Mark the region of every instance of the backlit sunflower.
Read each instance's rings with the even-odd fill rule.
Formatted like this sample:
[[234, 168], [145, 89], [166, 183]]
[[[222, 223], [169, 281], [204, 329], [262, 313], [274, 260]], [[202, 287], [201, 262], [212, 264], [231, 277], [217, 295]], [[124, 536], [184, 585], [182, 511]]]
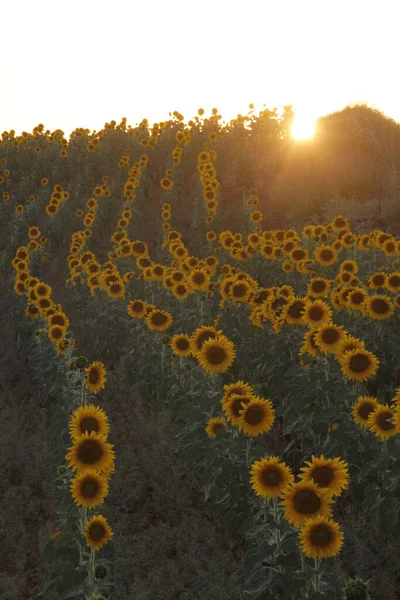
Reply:
[[95, 361], [88, 366], [85, 370], [86, 374], [85, 381], [86, 388], [93, 393], [97, 393], [105, 387], [106, 377], [105, 378], [106, 372], [103, 362]]
[[379, 362], [377, 358], [370, 352], [364, 349], [362, 350], [355, 350], [347, 352], [343, 355], [337, 357], [341, 365], [341, 369], [346, 378], [357, 381], [364, 381], [375, 375], [378, 368]]
[[293, 483], [294, 478], [289, 467], [278, 457], [273, 456], [269, 458], [264, 458], [253, 463], [250, 472], [250, 482], [253, 489], [257, 496], [268, 498], [275, 498], [281, 495], [287, 485]]
[[315, 336], [315, 342], [318, 347], [325, 353], [336, 353], [341, 343], [345, 339], [346, 335], [346, 331], [344, 331], [342, 326], [338, 326], [333, 324], [327, 324], [320, 328], [318, 332]]
[[297, 528], [302, 527], [307, 519], [311, 519], [320, 516], [331, 517], [331, 511], [330, 504], [333, 499], [329, 496], [311, 480], [309, 481], [302, 481], [292, 484], [285, 488], [281, 495], [285, 519]]
[[356, 403], [352, 409], [352, 415], [355, 422], [359, 425], [364, 428], [368, 428], [368, 419], [369, 415], [375, 411], [378, 406], [377, 398], [369, 396], [359, 396]]
[[202, 344], [201, 349], [196, 356], [200, 364], [204, 370], [212, 374], [226, 371], [233, 363], [235, 356], [235, 346], [229, 339], [222, 335], [220, 335], [214, 339], [208, 339]]
[[130, 316], [134, 318], [139, 318], [139, 319], [144, 317], [146, 313], [146, 307], [147, 305], [144, 301], [140, 300], [132, 300], [128, 305], [127, 307], [127, 311]]
[[85, 528], [85, 536], [87, 544], [95, 551], [99, 550], [103, 546], [113, 537], [113, 532], [106, 519], [101, 515], [97, 515], [86, 521]]
[[267, 432], [272, 428], [275, 420], [275, 411], [270, 400], [266, 400], [253, 395], [248, 404], [240, 411], [240, 415], [236, 425], [241, 430], [247, 435], [254, 437]]
[[390, 318], [394, 311], [394, 306], [389, 297], [384, 295], [372, 295], [366, 299], [365, 306], [365, 312], [371, 319], [378, 320], [384, 320]]
[[192, 354], [191, 343], [191, 338], [184, 334], [177, 334], [171, 339], [170, 344], [172, 351], [178, 356], [182, 357], [187, 356]]
[[74, 445], [68, 448], [69, 452], [65, 457], [69, 464], [70, 468], [79, 472], [85, 471], [91, 469], [103, 472], [107, 474], [114, 470], [115, 453], [112, 449], [113, 445], [107, 442], [104, 436], [93, 431], [86, 433], [74, 439]]
[[313, 480], [324, 492], [333, 497], [340, 495], [345, 488], [347, 488], [349, 479], [348, 470], [348, 466], [346, 462], [339, 458], [331, 459], [325, 458], [323, 455], [319, 457], [313, 456], [311, 461], [305, 461], [306, 466], [301, 468], [302, 473], [300, 478], [305, 481]]
[[367, 427], [378, 437], [383, 440], [386, 440], [399, 432], [397, 421], [395, 418], [395, 411], [390, 408], [388, 404], [382, 405], [378, 404], [374, 411], [369, 414], [368, 418]]
[[328, 305], [324, 302], [320, 300], [316, 300], [313, 302], [308, 302], [305, 307], [303, 314], [303, 321], [307, 324], [309, 328], [318, 328], [330, 322], [332, 317], [332, 312]]
[[90, 434], [93, 430], [96, 434], [100, 434], [107, 437], [110, 429], [107, 415], [104, 410], [92, 404], [88, 404], [82, 406], [75, 410], [70, 419], [69, 428], [70, 435], [73, 440], [86, 433]]
[[334, 521], [323, 516], [319, 516], [314, 519], [307, 519], [305, 523], [302, 527], [299, 533], [300, 546], [302, 551], [307, 557], [314, 558], [327, 558], [335, 556], [339, 553], [343, 544], [344, 535], [340, 528], [339, 524]]
[[87, 470], [79, 473], [72, 479], [70, 488], [71, 494], [76, 505], [91, 509], [95, 508], [103, 503], [105, 497], [108, 493], [108, 483], [106, 478], [98, 472], [92, 469]]
[[168, 312], [163, 310], [157, 309], [153, 309], [150, 313], [145, 316], [145, 320], [150, 330], [159, 332], [164, 331], [172, 324], [173, 320], [173, 316]]
[[206, 428], [206, 432], [209, 437], [215, 437], [219, 429], [225, 429], [227, 425], [225, 419], [223, 418], [218, 417], [214, 417], [209, 420], [207, 425]]

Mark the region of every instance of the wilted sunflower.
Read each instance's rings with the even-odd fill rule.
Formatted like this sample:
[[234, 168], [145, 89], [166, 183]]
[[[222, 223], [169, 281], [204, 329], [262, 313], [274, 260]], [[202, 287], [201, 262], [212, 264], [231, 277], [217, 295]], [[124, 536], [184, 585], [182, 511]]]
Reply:
[[209, 437], [215, 437], [219, 429], [225, 429], [227, 425], [225, 419], [223, 418], [218, 417], [214, 417], [209, 420], [207, 425], [206, 428], [206, 432]]
[[343, 355], [337, 357], [341, 365], [341, 369], [344, 375], [349, 379], [357, 381], [364, 381], [375, 375], [378, 368], [379, 362], [377, 358], [369, 351], [363, 349], [361, 350], [355, 350], [347, 352]]
[[327, 558], [335, 556], [339, 553], [343, 544], [344, 535], [340, 528], [338, 523], [323, 516], [319, 516], [314, 519], [307, 519], [301, 529], [299, 533], [300, 544], [302, 552], [308, 557], [313, 558]]
[[374, 432], [376, 436], [383, 440], [386, 440], [400, 432], [395, 417], [395, 411], [390, 408], [388, 404], [382, 405], [378, 404], [374, 411], [369, 414], [368, 418], [367, 427]]
[[289, 467], [278, 457], [273, 456], [268, 459], [266, 457], [254, 462], [250, 471], [250, 482], [253, 489], [257, 496], [268, 498], [275, 498], [281, 495], [287, 485], [293, 483], [294, 478]]
[[106, 377], [105, 378], [106, 372], [103, 362], [95, 361], [88, 366], [85, 370], [86, 374], [85, 383], [87, 389], [93, 393], [96, 393], [105, 387]]
[[212, 374], [226, 371], [233, 363], [235, 356], [235, 346], [229, 339], [222, 335], [221, 335], [213, 339], [209, 339], [203, 343], [200, 351], [197, 355], [197, 359], [204, 370]]
[[297, 528], [303, 526], [306, 520], [312, 518], [319, 516], [331, 517], [331, 511], [330, 504], [333, 500], [327, 494], [312, 481], [301, 481], [287, 486], [281, 496], [285, 514], [285, 519]]
[[147, 303], [141, 300], [133, 300], [128, 304], [127, 309], [127, 311], [130, 316], [134, 318], [138, 318], [140, 319], [144, 317], [146, 313], [146, 311]]
[[359, 396], [356, 403], [352, 409], [352, 415], [355, 422], [359, 425], [364, 428], [368, 428], [368, 419], [369, 415], [375, 411], [378, 406], [377, 398], [370, 396]]
[[172, 324], [173, 320], [173, 316], [168, 312], [163, 310], [157, 309], [153, 309], [145, 318], [147, 324], [150, 330], [159, 332], [164, 331]]
[[70, 488], [71, 494], [76, 505], [91, 509], [95, 508], [103, 503], [105, 497], [108, 493], [108, 483], [106, 478], [98, 472], [92, 469], [87, 470], [79, 473], [72, 479]]
[[349, 475], [348, 474], [348, 466], [346, 462], [339, 458], [331, 459], [327, 459], [322, 455], [318, 457], [313, 456], [311, 461], [304, 462], [307, 466], [301, 468], [302, 473], [300, 478], [305, 481], [312, 480], [325, 492], [332, 497], [340, 495], [344, 489], [348, 486]]
[[309, 328], [318, 328], [330, 322], [332, 317], [332, 312], [328, 305], [324, 302], [320, 300], [316, 300], [313, 302], [308, 302], [305, 307], [303, 314], [303, 318], [305, 323], [307, 324]]
[[333, 324], [327, 324], [320, 328], [318, 332], [315, 336], [315, 342], [320, 349], [325, 353], [336, 353], [341, 343], [345, 339], [346, 335], [346, 331], [343, 330], [342, 326], [338, 326]]
[[106, 519], [101, 515], [97, 515], [86, 521], [85, 528], [85, 536], [87, 543], [93, 550], [97, 551], [109, 541], [113, 536], [113, 532]]
[[70, 419], [69, 426], [69, 430], [71, 437], [73, 440], [86, 433], [86, 432], [90, 434], [93, 431], [98, 434], [104, 435], [106, 438], [110, 429], [107, 415], [104, 410], [92, 404], [88, 404], [82, 406], [75, 410]]
[[271, 401], [260, 398], [254, 395], [241, 411], [236, 426], [247, 435], [254, 437], [267, 432], [272, 428], [275, 420], [275, 411]]
[[114, 470], [115, 453], [112, 449], [113, 445], [107, 442], [104, 436], [93, 431], [84, 434], [74, 439], [74, 445], [67, 449], [70, 451], [65, 457], [72, 469], [81, 472], [89, 469], [93, 469], [97, 471], [101, 471], [107, 474]]
[[191, 346], [191, 338], [184, 334], [177, 334], [171, 339], [170, 344], [172, 351], [177, 355], [181, 357], [191, 355], [192, 351]]
[[371, 319], [378, 320], [384, 320], [390, 318], [394, 311], [394, 306], [389, 297], [382, 295], [375, 295], [368, 297], [365, 303], [365, 312]]

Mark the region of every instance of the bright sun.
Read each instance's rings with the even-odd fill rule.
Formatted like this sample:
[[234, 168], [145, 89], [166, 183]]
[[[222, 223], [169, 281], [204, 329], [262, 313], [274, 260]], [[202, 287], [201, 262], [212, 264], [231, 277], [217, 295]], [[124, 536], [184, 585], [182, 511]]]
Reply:
[[312, 137], [315, 132], [316, 119], [308, 116], [302, 116], [300, 115], [295, 117], [292, 125], [291, 134], [293, 137], [299, 140], [304, 140]]

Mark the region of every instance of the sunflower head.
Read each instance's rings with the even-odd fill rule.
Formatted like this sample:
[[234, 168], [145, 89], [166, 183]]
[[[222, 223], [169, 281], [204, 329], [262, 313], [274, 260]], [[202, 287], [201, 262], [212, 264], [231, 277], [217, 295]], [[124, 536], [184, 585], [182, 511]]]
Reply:
[[331, 516], [331, 511], [330, 504], [332, 501], [328, 495], [311, 480], [294, 483], [284, 489], [282, 496], [282, 503], [285, 513], [285, 519], [298, 528], [305, 524], [305, 520], [319, 516]]
[[106, 380], [106, 372], [105, 367], [103, 363], [99, 361], [95, 361], [88, 366], [85, 370], [86, 374], [85, 383], [87, 389], [93, 393], [97, 393], [104, 388]]
[[177, 334], [171, 339], [170, 343], [172, 351], [178, 356], [182, 357], [192, 355], [191, 338], [184, 334]]
[[88, 470], [78, 473], [73, 479], [71, 483], [71, 494], [75, 503], [79, 506], [92, 509], [102, 504], [106, 495], [108, 494], [108, 483], [106, 478], [100, 473], [92, 469], [88, 469]]
[[299, 533], [299, 536], [301, 549], [306, 556], [312, 558], [327, 558], [335, 556], [339, 553], [343, 544], [344, 536], [340, 528], [338, 523], [324, 516], [318, 516], [315, 518], [306, 520]]
[[378, 437], [382, 440], [386, 440], [395, 435], [400, 431], [394, 410], [392, 409], [387, 405], [377, 405], [374, 411], [369, 414], [367, 425], [370, 430]]
[[71, 468], [80, 472], [92, 469], [106, 473], [111, 473], [114, 469], [114, 465], [115, 455], [111, 444], [107, 442], [104, 436], [93, 431], [78, 436], [74, 441], [73, 446], [69, 448], [69, 452], [66, 456], [66, 460], [68, 461]]
[[92, 404], [88, 404], [80, 407], [72, 414], [69, 425], [69, 432], [73, 440], [86, 433], [90, 434], [93, 431], [98, 434], [104, 435], [106, 438], [110, 429], [107, 415], [104, 410]]
[[352, 415], [355, 422], [363, 428], [367, 428], [369, 426], [368, 421], [370, 414], [374, 412], [378, 406], [377, 398], [369, 396], [361, 396], [357, 398], [357, 403], [353, 406], [352, 411]]
[[293, 483], [294, 479], [293, 475], [289, 467], [278, 457], [273, 456], [269, 458], [264, 458], [253, 463], [250, 473], [250, 482], [256, 495], [267, 498], [275, 498], [281, 495], [287, 485]]
[[377, 358], [370, 352], [364, 349], [347, 351], [344, 355], [338, 356], [338, 359], [341, 365], [341, 369], [346, 378], [360, 382], [374, 376], [378, 368], [379, 362]]
[[216, 417], [209, 419], [207, 426], [206, 427], [206, 432], [209, 437], [216, 437], [218, 429], [226, 429], [227, 424], [224, 418]]
[[200, 350], [197, 354], [198, 361], [205, 371], [213, 374], [226, 371], [232, 364], [236, 354], [234, 345], [225, 335], [219, 335], [213, 339], [209, 339], [203, 343]]
[[85, 536], [87, 544], [94, 550], [97, 551], [109, 541], [113, 536], [113, 532], [106, 519], [101, 515], [95, 515], [90, 519], [86, 521], [85, 528]]
[[275, 420], [275, 411], [270, 400], [265, 400], [256, 396], [253, 396], [240, 412], [239, 418], [236, 424], [240, 430], [241, 430], [247, 435], [254, 437], [267, 432], [272, 428]]
[[313, 456], [311, 462], [306, 462], [306, 466], [301, 469], [302, 472], [301, 479], [306, 480], [311, 480], [331, 496], [338, 496], [348, 485], [349, 476], [347, 463], [339, 458], [331, 459], [324, 458], [324, 456], [316, 457]]

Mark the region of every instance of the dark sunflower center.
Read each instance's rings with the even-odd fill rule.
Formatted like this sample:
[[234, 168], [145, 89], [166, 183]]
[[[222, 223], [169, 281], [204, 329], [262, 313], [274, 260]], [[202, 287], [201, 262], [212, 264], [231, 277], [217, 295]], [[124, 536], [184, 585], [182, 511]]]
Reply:
[[327, 329], [322, 332], [322, 339], [325, 344], [332, 345], [338, 342], [340, 335], [338, 331], [334, 329]]
[[178, 296], [179, 295], [184, 295], [187, 291], [186, 287], [183, 284], [179, 284], [181, 285], [176, 286], [175, 290]]
[[314, 468], [311, 474], [313, 480], [321, 487], [328, 487], [334, 478], [334, 472], [331, 467], [325, 466], [320, 466]]
[[97, 432], [99, 429], [99, 424], [97, 420], [93, 417], [85, 417], [81, 420], [80, 425], [80, 429], [82, 433], [94, 431]]
[[212, 429], [213, 433], [215, 434], [218, 429], [220, 429], [224, 428], [224, 425], [222, 423], [218, 422], [213, 424]]
[[386, 301], [382, 299], [374, 299], [371, 303], [371, 309], [377, 314], [383, 315], [389, 312], [390, 307]]
[[53, 325], [57, 325], [64, 326], [65, 324], [65, 318], [60, 315], [54, 315], [52, 319], [52, 323]]
[[320, 258], [324, 261], [328, 262], [328, 261], [332, 260], [333, 256], [333, 253], [330, 251], [325, 249], [323, 250], [322, 250], [320, 254]]
[[244, 284], [237, 284], [233, 286], [232, 291], [232, 296], [237, 298], [241, 298], [245, 296], [247, 291], [247, 286]]
[[320, 499], [314, 491], [310, 490], [299, 490], [295, 495], [293, 500], [293, 504], [296, 511], [303, 514], [315, 514], [320, 509], [321, 503]]
[[277, 486], [281, 483], [282, 479], [282, 475], [280, 471], [273, 467], [268, 467], [262, 471], [261, 476], [262, 483], [267, 486], [273, 487]]
[[177, 340], [177, 347], [178, 349], [183, 351], [187, 350], [190, 346], [190, 341], [184, 338], [181, 338]]
[[354, 304], [359, 305], [363, 303], [365, 299], [365, 297], [363, 293], [361, 292], [356, 292], [352, 294], [351, 295], [351, 302]]
[[86, 498], [91, 498], [95, 497], [98, 488], [97, 483], [95, 480], [91, 479], [85, 479], [82, 483], [80, 489], [80, 494]]
[[343, 219], [339, 218], [338, 217], [335, 221], [336, 228], [337, 227], [343, 227], [347, 224], [346, 223]]
[[321, 307], [317, 306], [314, 306], [309, 309], [308, 314], [310, 320], [315, 321], [319, 321], [323, 318], [324, 314], [324, 313]]
[[161, 276], [163, 273], [163, 269], [160, 267], [155, 267], [153, 271], [154, 274], [158, 276]]
[[141, 313], [143, 310], [144, 306], [142, 302], [136, 301], [131, 306], [132, 310], [137, 313]]
[[100, 373], [97, 367], [92, 367], [89, 374], [89, 381], [91, 384], [95, 384], [99, 381], [100, 377]]
[[96, 542], [102, 540], [105, 535], [105, 530], [102, 524], [98, 523], [96, 523], [90, 527], [90, 538]]
[[226, 358], [226, 353], [225, 349], [218, 346], [211, 346], [207, 351], [206, 356], [207, 354], [207, 361], [212, 365], [219, 365], [223, 363], [223, 362]]
[[368, 356], [362, 354], [358, 354], [356, 355], [351, 357], [349, 366], [351, 371], [355, 373], [363, 373], [367, 371], [371, 364]]
[[343, 282], [347, 282], [349, 281], [351, 277], [351, 273], [348, 271], [344, 271], [342, 274], [341, 278]]
[[372, 404], [368, 402], [364, 402], [358, 409], [358, 413], [361, 418], [366, 421], [371, 413], [375, 411], [375, 406]]
[[330, 544], [332, 540], [332, 531], [323, 524], [321, 524], [314, 527], [313, 528], [310, 536], [310, 540], [313, 545], [319, 547], [324, 547]]
[[205, 331], [207, 332], [200, 333], [196, 340], [196, 345], [199, 350], [200, 350], [204, 342], [208, 340], [209, 339], [214, 338], [216, 337], [215, 333], [209, 331]]
[[146, 268], [150, 266], [151, 265], [151, 261], [150, 260], [146, 258], [142, 258], [140, 261], [140, 266], [144, 268]]
[[136, 243], [134, 244], [133, 245], [133, 250], [139, 254], [143, 254], [145, 252], [145, 248], [144, 244], [140, 243]]
[[115, 283], [110, 286], [110, 291], [115, 294], [119, 294], [121, 291], [121, 285], [119, 283]]
[[250, 425], [254, 425], [254, 426], [259, 424], [263, 421], [264, 415], [264, 407], [260, 405], [254, 405], [249, 408], [246, 412], [245, 421]]
[[391, 430], [395, 427], [394, 423], [388, 422], [387, 419], [389, 419], [393, 417], [393, 415], [391, 411], [382, 411], [377, 417], [377, 423], [380, 429], [387, 431]]
[[394, 252], [395, 248], [395, 245], [391, 242], [389, 242], [389, 243], [385, 245], [385, 250], [389, 252]]
[[273, 247], [269, 245], [268, 245], [264, 247], [264, 250], [263, 250], [265, 254], [270, 255], [273, 253]]
[[153, 325], [157, 326], [161, 326], [165, 324], [168, 320], [168, 316], [158, 312], [156, 312], [151, 315], [151, 321]]
[[375, 275], [373, 279], [374, 284], [379, 287], [384, 285], [385, 277], [382, 275]]
[[320, 281], [316, 280], [318, 281], [313, 281], [311, 286], [311, 290], [316, 293], [321, 293], [325, 291], [326, 287], [326, 283], [324, 281]]
[[261, 304], [267, 300], [268, 296], [268, 292], [264, 291], [263, 291], [259, 293], [254, 300], [256, 304]]
[[39, 304], [41, 308], [47, 308], [49, 307], [51, 303], [49, 299], [47, 298], [42, 298], [39, 300]]
[[240, 416], [240, 412], [243, 408], [242, 404], [248, 405], [246, 404], [248, 404], [250, 400], [244, 396], [239, 397], [241, 398], [236, 398], [233, 402], [231, 406], [232, 411], [234, 415], [238, 418]]
[[396, 287], [396, 288], [400, 287], [400, 277], [398, 276], [393, 276], [389, 278], [389, 283], [392, 287]]
[[195, 273], [192, 279], [194, 283], [198, 285], [202, 285], [205, 281], [205, 277], [203, 273]]
[[298, 319], [302, 317], [302, 315], [304, 308], [304, 303], [300, 301], [296, 301], [289, 307], [288, 312], [288, 314], [293, 318]]
[[77, 454], [78, 458], [82, 463], [87, 464], [94, 464], [99, 462], [103, 455], [103, 451], [102, 447], [97, 440], [89, 439], [83, 441], [80, 445]]
[[61, 339], [63, 336], [63, 330], [57, 327], [52, 330], [52, 335], [54, 339]]

